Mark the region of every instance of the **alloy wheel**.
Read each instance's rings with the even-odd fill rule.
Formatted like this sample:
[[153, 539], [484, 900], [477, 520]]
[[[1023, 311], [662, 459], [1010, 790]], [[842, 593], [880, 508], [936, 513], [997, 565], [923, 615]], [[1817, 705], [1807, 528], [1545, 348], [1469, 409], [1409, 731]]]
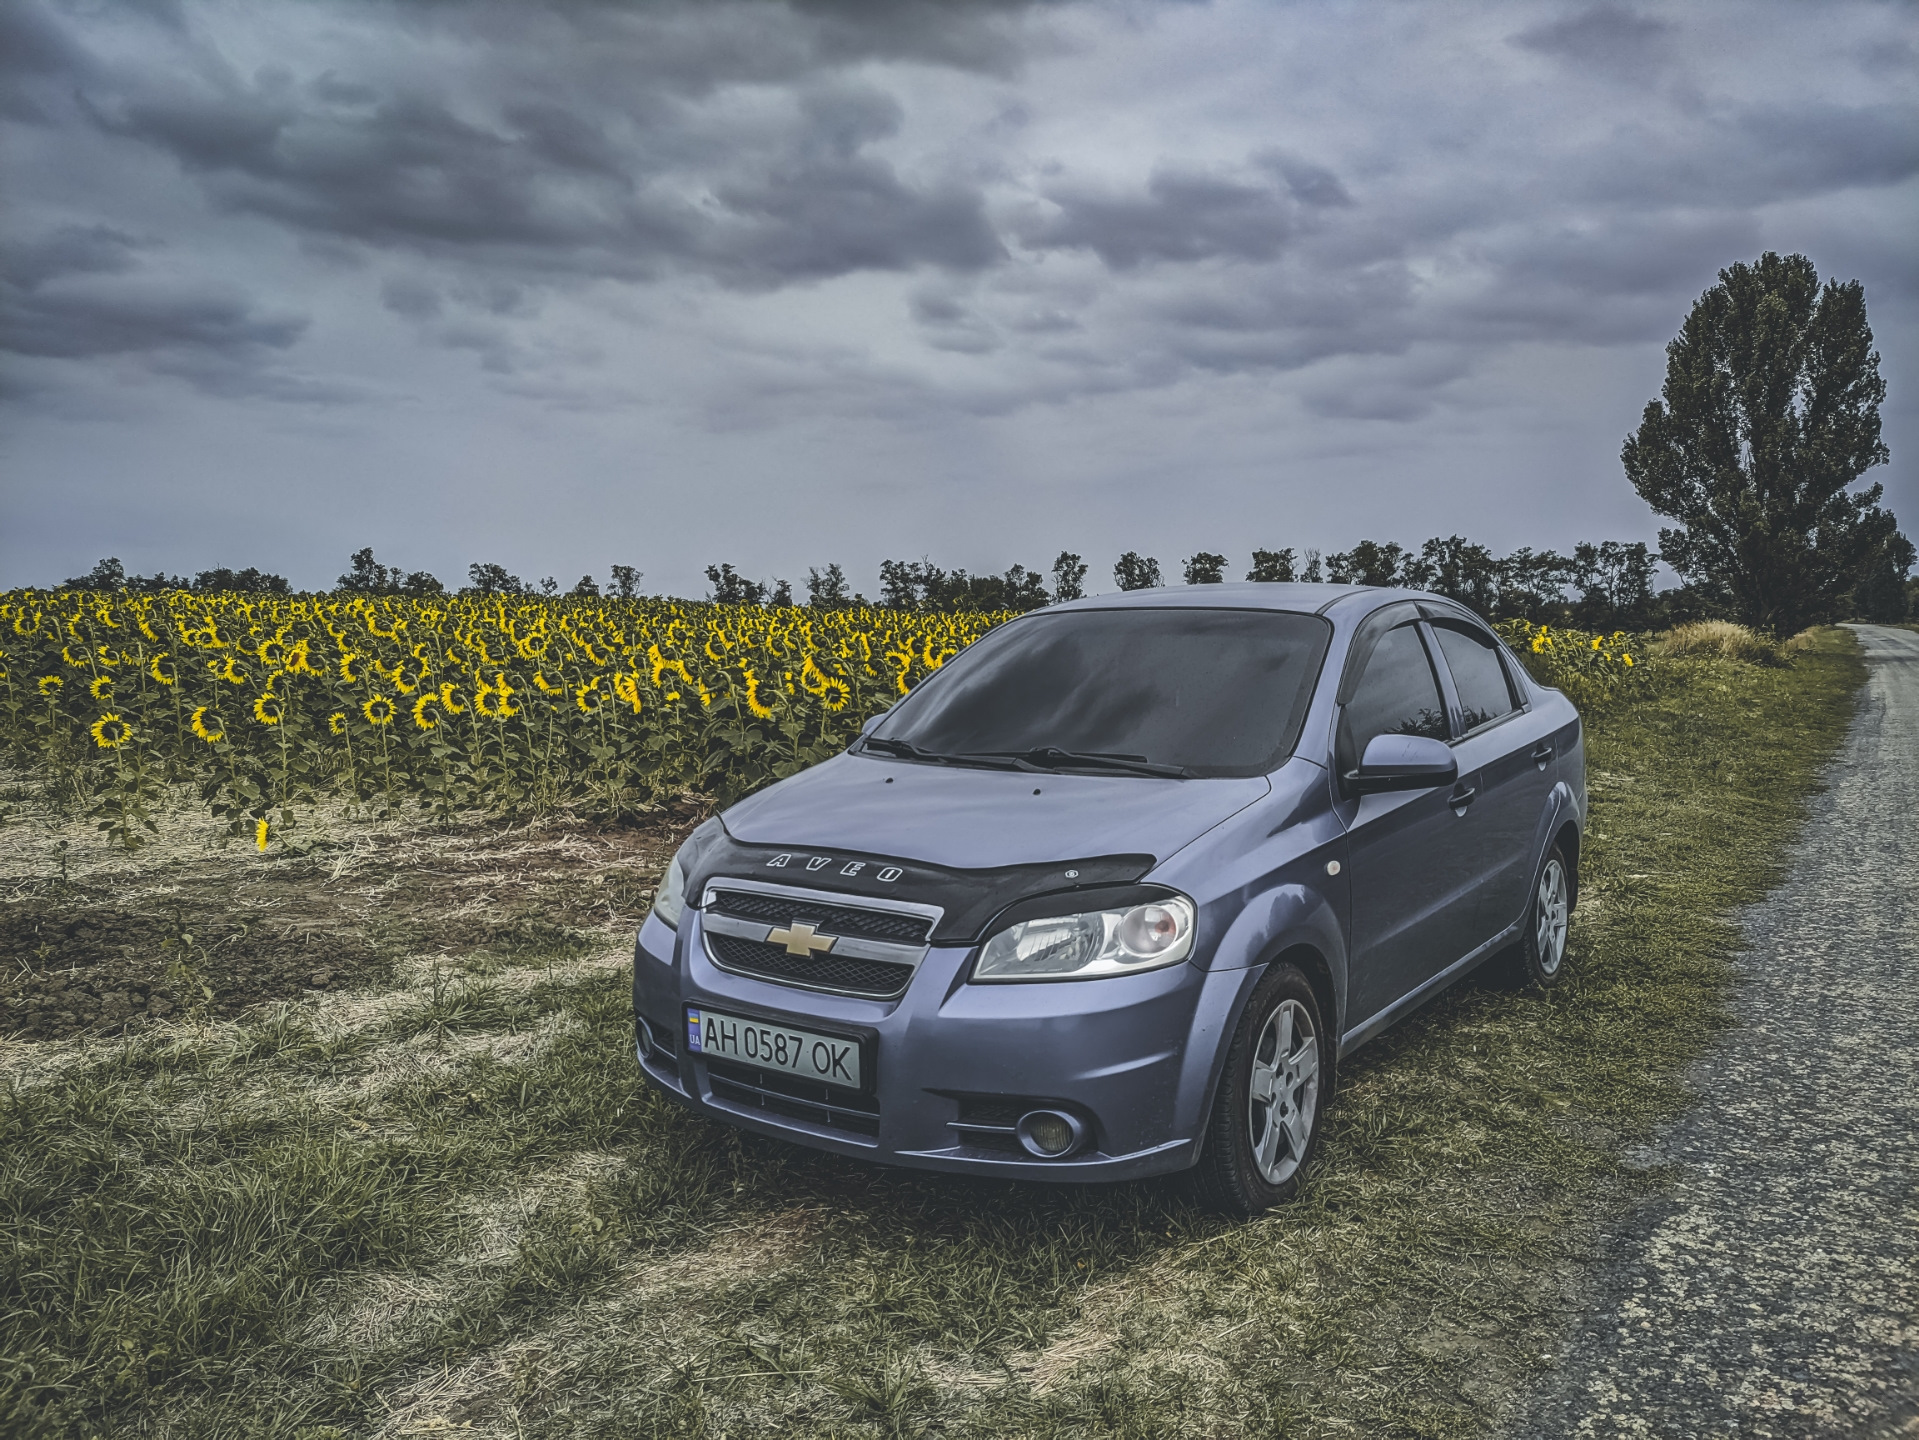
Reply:
[[1281, 1185], [1295, 1173], [1306, 1153], [1316, 1114], [1319, 1092], [1319, 1045], [1309, 1013], [1297, 1000], [1285, 999], [1270, 1014], [1255, 1044], [1250, 1077], [1248, 1119], [1254, 1162], [1267, 1184]]
[[1535, 919], [1535, 945], [1540, 969], [1547, 977], [1556, 974], [1565, 956], [1569, 923], [1569, 899], [1566, 872], [1556, 853], [1548, 859], [1539, 880]]

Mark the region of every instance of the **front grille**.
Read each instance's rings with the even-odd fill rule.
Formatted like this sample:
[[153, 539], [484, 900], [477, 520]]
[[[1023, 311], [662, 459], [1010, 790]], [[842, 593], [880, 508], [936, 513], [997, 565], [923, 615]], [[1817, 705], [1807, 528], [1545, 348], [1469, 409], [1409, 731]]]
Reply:
[[957, 1123], [962, 1126], [1013, 1127], [1021, 1116], [1030, 1110], [1045, 1106], [1046, 1102], [1025, 1097], [1009, 1096], [960, 1095], [955, 1097], [958, 1101], [959, 1111]]
[[876, 1138], [879, 1130], [879, 1106], [875, 1097], [780, 1073], [708, 1058], [707, 1063], [709, 1081], [715, 1097], [741, 1106], [869, 1138]]
[[707, 931], [705, 940], [716, 962], [728, 970], [778, 982], [879, 998], [891, 998], [904, 990], [913, 973], [913, 966], [835, 955], [800, 957], [789, 954], [783, 946]]
[[924, 916], [819, 903], [811, 899], [722, 889], [715, 891], [708, 908], [719, 913], [782, 927], [797, 921], [810, 924], [821, 932], [903, 944], [925, 945], [933, 922]]

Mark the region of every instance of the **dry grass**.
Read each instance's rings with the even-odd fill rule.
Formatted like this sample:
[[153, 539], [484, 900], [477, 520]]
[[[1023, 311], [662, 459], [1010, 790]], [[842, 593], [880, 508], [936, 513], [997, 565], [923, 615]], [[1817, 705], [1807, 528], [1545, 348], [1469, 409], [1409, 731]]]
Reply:
[[[1352, 1059], [1305, 1199], [1249, 1224], [1194, 1212], [1170, 1185], [1047, 1189], [885, 1170], [760, 1140], [686, 1115], [637, 1083], [626, 989], [632, 927], [673, 836], [549, 830], [387, 833], [344, 826], [333, 850], [289, 858], [211, 847], [110, 861], [110, 882], [137, 897], [242, 879], [261, 914], [326, 908], [379, 940], [379, 980], [267, 1001], [234, 1015], [135, 1022], [127, 1031], [0, 1046], [0, 1433], [55, 1440], [112, 1435], [326, 1440], [373, 1435], [898, 1437], [1483, 1436], [1553, 1351], [1591, 1236], [1646, 1181], [1625, 1156], [1684, 1097], [1678, 1080], [1717, 1022], [1735, 906], [1761, 893], [1821, 763], [1843, 733], [1860, 670], [1847, 636], [1821, 631], [1783, 668], [1711, 656], [1660, 658], [1669, 675], [1626, 708], [1590, 716], [1593, 810], [1569, 982], [1548, 998], [1465, 984]], [[0, 869], [21, 904], [48, 905], [46, 841], [0, 835]]]
[[1782, 651], [1789, 649], [1803, 650], [1807, 647], [1803, 637], [1795, 637], [1783, 645], [1742, 625], [1722, 620], [1708, 620], [1675, 627], [1657, 639], [1653, 646], [1655, 653], [1670, 657], [1721, 658], [1762, 665], [1783, 664]]

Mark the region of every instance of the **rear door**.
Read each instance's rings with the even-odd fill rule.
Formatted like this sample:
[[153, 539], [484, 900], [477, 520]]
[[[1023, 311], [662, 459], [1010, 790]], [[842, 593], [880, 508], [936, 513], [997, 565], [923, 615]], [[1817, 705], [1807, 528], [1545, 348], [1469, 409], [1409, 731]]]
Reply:
[[1462, 776], [1472, 774], [1477, 790], [1471, 805], [1479, 883], [1467, 950], [1487, 942], [1525, 913], [1539, 826], [1556, 776], [1550, 725], [1519, 704], [1523, 692], [1515, 685], [1495, 639], [1480, 626], [1462, 617], [1433, 617], [1432, 632], [1450, 681], [1455, 705], [1452, 722], [1457, 739], [1452, 742]]
[[1350, 833], [1353, 1022], [1364, 1023], [1463, 953], [1474, 928], [1471, 854], [1460, 842], [1466, 816], [1450, 803], [1454, 786], [1354, 797], [1342, 787], [1370, 741], [1379, 734], [1418, 734], [1446, 740], [1450, 732], [1446, 707], [1431, 656], [1416, 617], [1380, 634], [1339, 716], [1334, 762], [1342, 789], [1341, 812]]

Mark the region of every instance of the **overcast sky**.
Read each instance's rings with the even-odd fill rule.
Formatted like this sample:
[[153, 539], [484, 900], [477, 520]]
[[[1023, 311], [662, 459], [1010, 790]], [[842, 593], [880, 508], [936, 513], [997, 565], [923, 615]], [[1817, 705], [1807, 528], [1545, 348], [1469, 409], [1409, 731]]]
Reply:
[[254, 565], [325, 586], [360, 546], [456, 583], [480, 559], [533, 579], [638, 565], [650, 590], [699, 595], [709, 562], [794, 580], [836, 559], [870, 595], [882, 557], [997, 571], [1077, 550], [1106, 590], [1117, 553], [1226, 552], [1236, 579], [1253, 549], [1464, 533], [1501, 549], [1655, 537], [1658, 524], [1625, 482], [1617, 452], [1663, 377], [1663, 346], [1721, 266], [1773, 249], [1808, 253], [1824, 275], [1863, 280], [1887, 382], [1888, 502], [1918, 536], [1919, 23], [1903, 5], [1030, 4], [879, 0], [396, 3], [0, 0], [0, 584], [53, 583], [111, 553], [139, 572]]

